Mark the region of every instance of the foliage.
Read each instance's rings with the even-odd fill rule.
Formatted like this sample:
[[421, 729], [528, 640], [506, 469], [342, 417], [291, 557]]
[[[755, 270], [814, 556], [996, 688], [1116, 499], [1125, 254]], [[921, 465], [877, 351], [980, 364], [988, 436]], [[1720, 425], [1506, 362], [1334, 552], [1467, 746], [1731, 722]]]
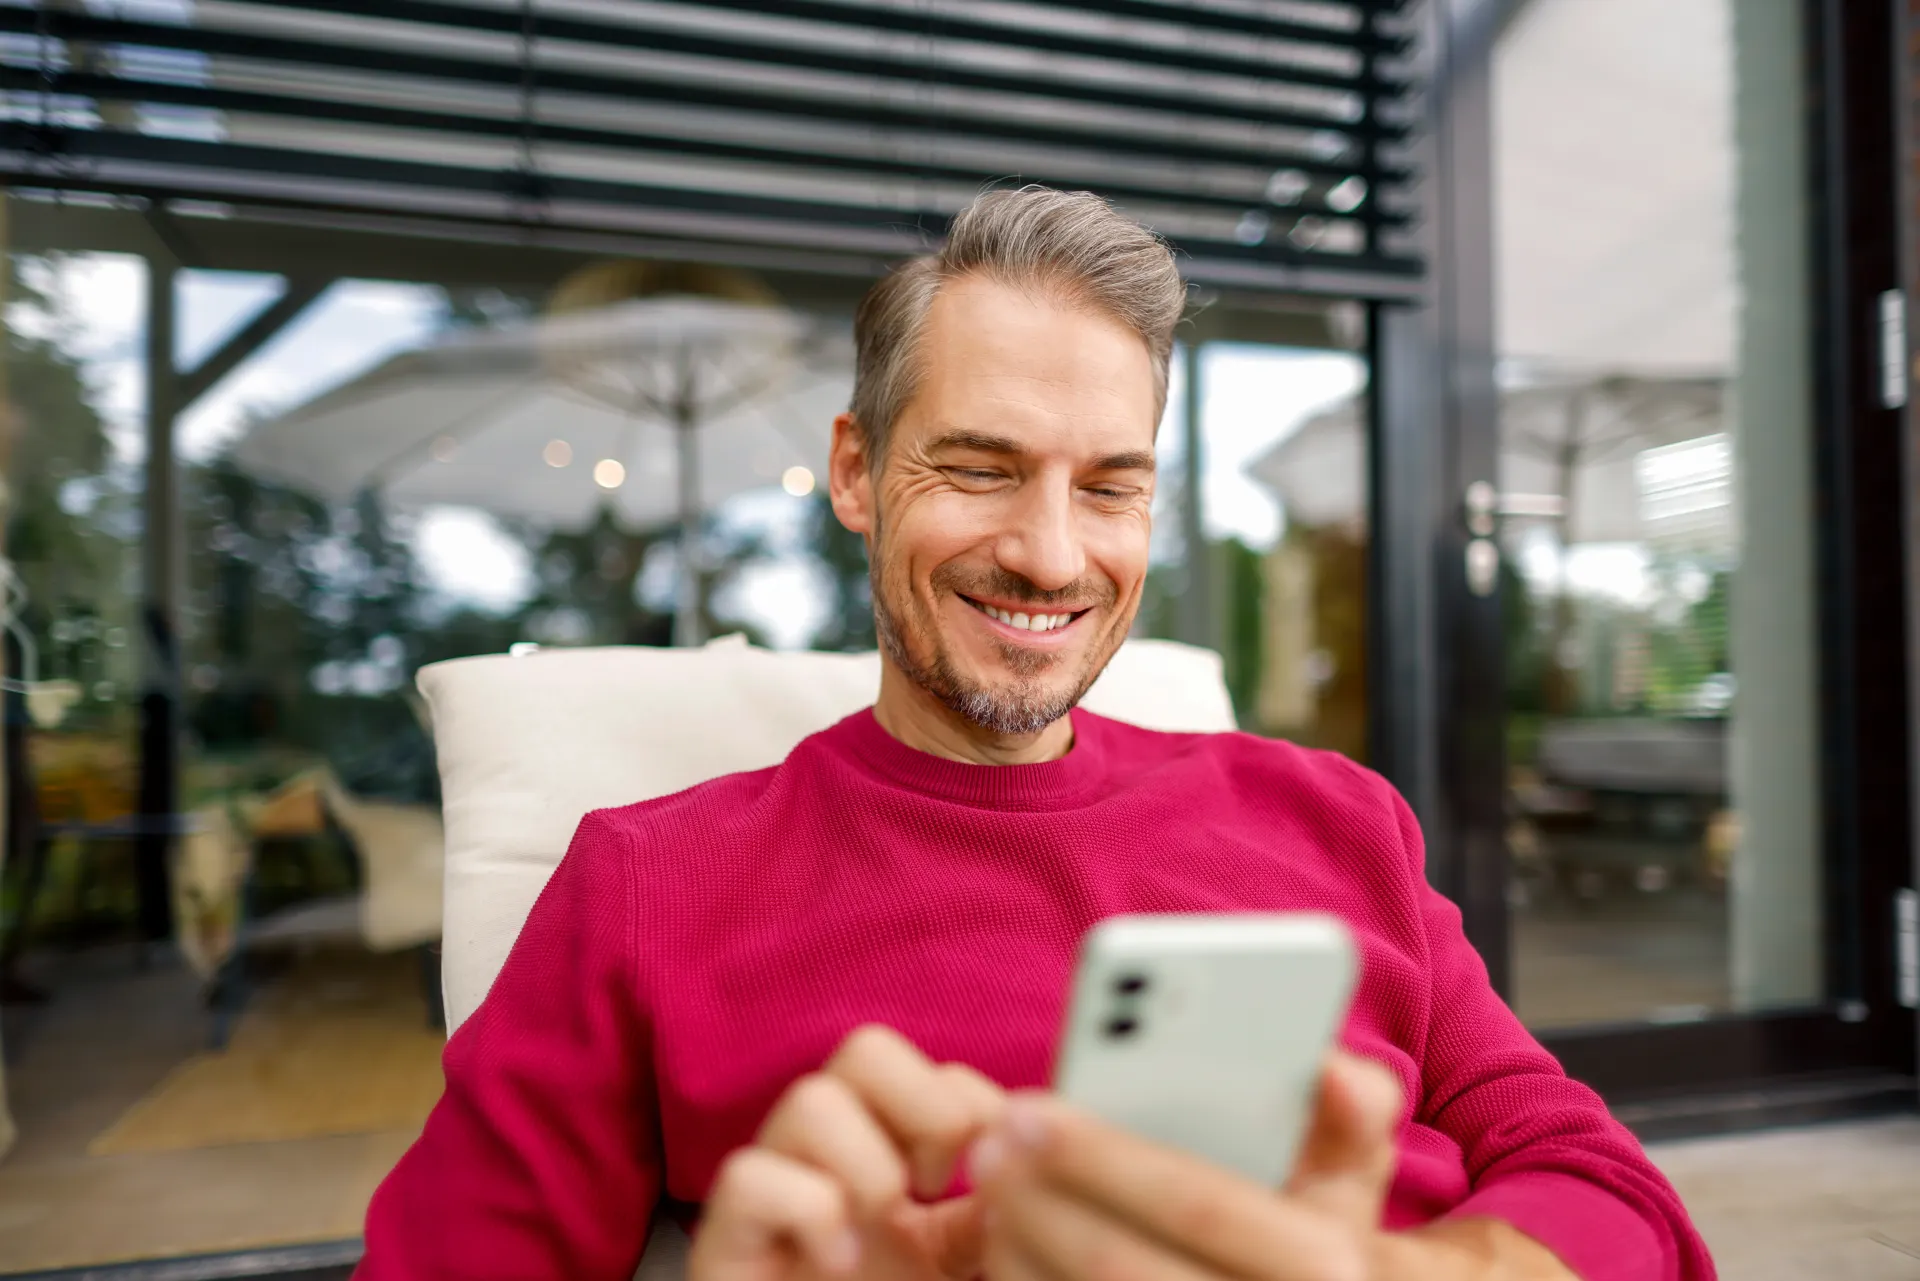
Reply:
[[1253, 725], [1264, 659], [1262, 555], [1235, 538], [1212, 545], [1216, 579], [1223, 591], [1224, 633], [1222, 651], [1225, 679], [1237, 717], [1241, 725]]
[[1506, 703], [1509, 713], [1537, 713], [1545, 709], [1549, 639], [1544, 631], [1540, 611], [1524, 577], [1511, 557], [1503, 554], [1499, 568], [1499, 590], [1504, 648]]
[[864, 537], [846, 529], [837, 519], [825, 494], [819, 492], [811, 501], [805, 538], [828, 580], [829, 602], [827, 621], [812, 642], [815, 649], [842, 651], [872, 650], [876, 645], [867, 550]]
[[1728, 709], [1715, 703], [1716, 686], [1730, 670], [1728, 606], [1733, 574], [1729, 567], [1707, 568], [1688, 556], [1657, 556], [1648, 571], [1648, 600], [1634, 603], [1585, 592], [1562, 598], [1552, 591], [1535, 591], [1510, 564], [1502, 567], [1508, 711], [1532, 716], [1717, 715]]
[[[430, 741], [410, 701], [418, 667], [452, 657], [504, 651], [523, 639], [549, 644], [669, 644], [673, 632], [670, 600], [642, 589], [679, 542], [675, 529], [622, 529], [608, 513], [580, 532], [510, 526], [536, 570], [532, 597], [504, 613], [452, 602], [434, 590], [416, 556], [411, 518], [386, 511], [373, 497], [336, 505], [250, 476], [227, 460], [183, 461], [180, 470], [188, 581], [182, 616], [181, 669], [193, 794], [271, 786], [294, 770], [324, 759], [356, 790], [427, 799], [436, 787]], [[11, 397], [26, 428], [15, 451], [11, 546], [34, 593], [33, 628], [52, 658], [99, 686], [110, 638], [117, 663], [112, 692], [124, 714], [137, 677], [140, 469], [116, 463], [58, 300], [33, 289], [32, 280], [59, 280], [58, 261], [16, 258], [12, 295], [19, 310], [5, 337]], [[839, 603], [821, 644], [850, 649], [872, 646], [863, 546], [835, 522], [822, 499], [811, 533]], [[752, 630], [717, 606], [740, 576], [772, 554], [761, 534], [710, 523], [701, 532], [702, 606], [709, 632]], [[450, 328], [498, 324], [532, 314], [534, 300], [493, 290], [449, 290], [443, 320]]]
[[349, 505], [330, 505], [290, 489], [260, 482], [222, 459], [183, 470], [190, 568], [183, 651], [190, 726], [206, 755], [245, 758], [266, 743], [325, 758], [349, 785], [405, 797], [431, 795], [434, 771], [428, 738], [404, 698], [435, 628], [429, 622], [428, 591], [411, 547], [407, 522], [393, 520], [371, 496]]
[[35, 639], [42, 676], [80, 678], [91, 696], [75, 715], [74, 723], [100, 728], [124, 721], [133, 675], [133, 610], [127, 586], [136, 567], [137, 494], [114, 464], [108, 437], [81, 363], [66, 350], [61, 300], [37, 283], [51, 273], [22, 270], [33, 259], [7, 258], [9, 315], [4, 334], [5, 387], [12, 414], [11, 455], [5, 467], [8, 490], [6, 550], [29, 593], [22, 620]]
[[666, 645], [672, 643], [672, 611], [651, 608], [641, 600], [635, 584], [655, 549], [664, 550], [671, 540], [662, 530], [632, 531], [621, 528], [608, 508], [603, 510], [593, 524], [583, 531], [542, 531], [528, 527], [518, 528], [518, 537], [529, 547], [535, 574], [535, 593], [522, 612], [528, 636], [539, 643], [582, 645]]

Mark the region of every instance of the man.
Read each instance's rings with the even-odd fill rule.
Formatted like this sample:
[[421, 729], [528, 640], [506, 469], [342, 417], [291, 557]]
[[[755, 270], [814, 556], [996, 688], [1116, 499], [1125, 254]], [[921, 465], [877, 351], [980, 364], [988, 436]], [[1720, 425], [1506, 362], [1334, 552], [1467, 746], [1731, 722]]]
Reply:
[[[447, 1047], [445, 1098], [372, 1204], [364, 1277], [609, 1281], [632, 1274], [657, 1205], [688, 1222], [705, 1202], [690, 1267], [697, 1281], [853, 1276], [889, 1281], [1240, 1277], [1264, 1281], [1461, 1278], [1706, 1279], [1713, 1267], [1672, 1190], [1591, 1092], [1567, 1079], [1494, 994], [1451, 906], [1426, 886], [1418, 827], [1391, 787], [1343, 758], [1244, 735], [1157, 735], [1074, 709], [1134, 623], [1147, 571], [1156, 434], [1184, 289], [1165, 245], [1091, 196], [1032, 189], [986, 194], [956, 220], [941, 254], [910, 263], [877, 286], [860, 308], [854, 406], [835, 423], [829, 483], [836, 514], [868, 542], [884, 676], [876, 706], [804, 741], [782, 765], [585, 819], [485, 1003]], [[1358, 938], [1364, 974], [1298, 1167], [1285, 1189], [1265, 1189], [1097, 1124], [1044, 1096], [1077, 941], [1096, 920], [1119, 912], [1297, 909], [1337, 913]]]

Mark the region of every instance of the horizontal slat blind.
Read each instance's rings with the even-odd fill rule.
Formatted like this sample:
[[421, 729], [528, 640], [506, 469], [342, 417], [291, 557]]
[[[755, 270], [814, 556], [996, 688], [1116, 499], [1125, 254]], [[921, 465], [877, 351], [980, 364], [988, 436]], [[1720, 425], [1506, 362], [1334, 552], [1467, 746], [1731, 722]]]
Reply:
[[1395, 244], [1409, 220], [1406, 107], [1412, 57], [1399, 4], [1272, 0], [391, 0], [0, 0], [0, 171], [11, 184], [162, 197], [279, 204], [882, 253], [912, 249], [987, 182], [1035, 181], [1102, 192], [1176, 241], [1197, 279], [1257, 281], [1264, 270], [1332, 269], [1350, 290], [1418, 277], [1419, 263]]

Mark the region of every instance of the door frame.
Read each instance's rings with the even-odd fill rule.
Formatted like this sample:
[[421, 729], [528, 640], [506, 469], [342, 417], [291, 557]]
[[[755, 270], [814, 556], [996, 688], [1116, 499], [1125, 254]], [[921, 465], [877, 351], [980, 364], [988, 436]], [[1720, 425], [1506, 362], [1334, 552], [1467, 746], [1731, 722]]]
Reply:
[[[1815, 388], [1819, 686], [1826, 999], [1814, 1008], [1662, 1025], [1646, 1023], [1555, 1031], [1541, 1038], [1574, 1076], [1591, 1084], [1644, 1132], [1685, 1133], [1913, 1105], [1916, 1020], [1894, 997], [1894, 893], [1913, 878], [1907, 593], [1903, 415], [1880, 405], [1878, 294], [1899, 284], [1899, 77], [1886, 52], [1904, 48], [1900, 0], [1803, 0], [1809, 135]], [[1472, 481], [1496, 481], [1496, 426], [1491, 58], [1515, 0], [1433, 0], [1428, 6], [1429, 82], [1421, 206], [1430, 287], [1419, 305], [1372, 305], [1371, 494], [1375, 522], [1369, 590], [1372, 750], [1381, 769], [1406, 792], [1427, 831], [1429, 879], [1457, 902], [1498, 991], [1512, 992], [1505, 802], [1505, 667], [1499, 590], [1477, 595], [1465, 570], [1473, 520], [1463, 500]]]

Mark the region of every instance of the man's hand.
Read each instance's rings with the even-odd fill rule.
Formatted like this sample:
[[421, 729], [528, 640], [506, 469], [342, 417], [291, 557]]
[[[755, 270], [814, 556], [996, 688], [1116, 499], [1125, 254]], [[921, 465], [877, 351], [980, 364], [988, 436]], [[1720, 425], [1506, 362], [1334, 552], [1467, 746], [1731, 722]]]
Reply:
[[1186, 1154], [1146, 1142], [1040, 1095], [1017, 1097], [971, 1153], [972, 1176], [986, 1207], [985, 1273], [994, 1281], [1441, 1281], [1476, 1279], [1572, 1281], [1571, 1274], [1546, 1250], [1505, 1225], [1475, 1220], [1393, 1235], [1380, 1230], [1381, 1215], [1395, 1162], [1393, 1135], [1402, 1102], [1398, 1083], [1383, 1067], [1336, 1053], [1324, 1074], [1314, 1120], [1291, 1180], [1279, 1194]]
[[823, 1069], [794, 1083], [777, 1102], [753, 1144], [730, 1155], [717, 1176], [689, 1257], [688, 1281], [793, 1281], [822, 1276], [890, 1281], [966, 1281], [980, 1270], [981, 1224], [979, 1203], [975, 1195], [929, 1204], [950, 1186], [961, 1154], [998, 1117], [1006, 1098], [1000, 1088], [967, 1066], [934, 1064], [897, 1033], [883, 1027], [864, 1027], [851, 1034]]

